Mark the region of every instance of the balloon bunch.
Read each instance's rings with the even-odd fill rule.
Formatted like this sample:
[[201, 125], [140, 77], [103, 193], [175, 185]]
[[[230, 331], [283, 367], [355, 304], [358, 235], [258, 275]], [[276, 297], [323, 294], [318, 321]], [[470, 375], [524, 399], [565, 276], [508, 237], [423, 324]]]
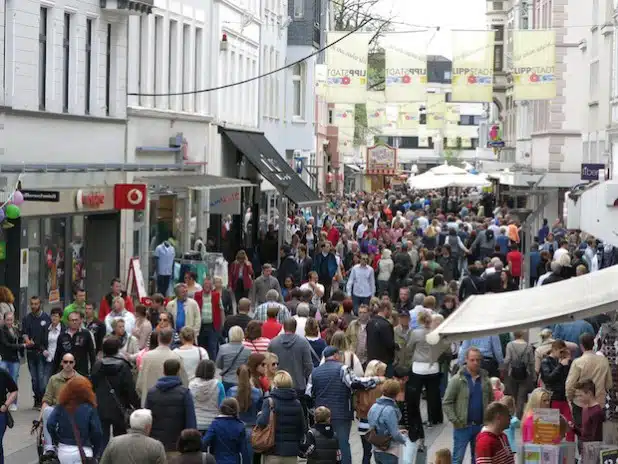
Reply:
[[20, 217], [21, 213], [19, 205], [20, 205], [25, 201], [22, 192], [16, 189], [11, 196], [9, 200], [0, 207], [0, 223], [8, 219], [16, 219]]

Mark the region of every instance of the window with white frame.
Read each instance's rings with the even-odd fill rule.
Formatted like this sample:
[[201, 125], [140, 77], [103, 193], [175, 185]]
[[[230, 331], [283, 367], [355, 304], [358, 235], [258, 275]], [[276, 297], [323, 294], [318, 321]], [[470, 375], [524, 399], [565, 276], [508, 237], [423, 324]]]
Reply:
[[[276, 118], [278, 114], [278, 91], [277, 87], [278, 73], [274, 73], [276, 74], [271, 74], [271, 78], [269, 82], [270, 104], [270, 110], [269, 117]], [[269, 50], [269, 65], [270, 63], [269, 72], [277, 68], [277, 57], [275, 52], [274, 47], [271, 46]]]
[[292, 100], [292, 113], [293, 117], [298, 118], [302, 118], [304, 114], [303, 102], [304, 88], [304, 68], [303, 63], [296, 63], [292, 68], [292, 83], [293, 87]]
[[293, 18], [296, 19], [302, 19], [304, 16], [304, 4], [305, 0], [293, 0]]
[[[263, 88], [263, 101], [262, 105], [263, 111], [263, 116], [270, 117], [271, 94], [270, 93], [270, 83], [273, 77], [270, 74], [261, 80]], [[263, 46], [263, 71], [266, 72], [270, 71], [269, 51], [267, 46]]]
[[[198, 90], [202, 88], [203, 62], [203, 29], [198, 27], [195, 30], [195, 59], [194, 74], [195, 90]], [[194, 94], [194, 104], [195, 112], [199, 113], [204, 111], [203, 104], [203, 94]]]

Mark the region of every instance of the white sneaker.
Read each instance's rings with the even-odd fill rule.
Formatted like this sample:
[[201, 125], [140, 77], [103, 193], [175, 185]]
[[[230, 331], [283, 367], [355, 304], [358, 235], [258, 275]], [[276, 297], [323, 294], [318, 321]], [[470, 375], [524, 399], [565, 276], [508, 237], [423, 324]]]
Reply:
[[9, 407], [9, 411], [14, 412], [18, 410], [18, 408], [16, 404], [11, 404]]

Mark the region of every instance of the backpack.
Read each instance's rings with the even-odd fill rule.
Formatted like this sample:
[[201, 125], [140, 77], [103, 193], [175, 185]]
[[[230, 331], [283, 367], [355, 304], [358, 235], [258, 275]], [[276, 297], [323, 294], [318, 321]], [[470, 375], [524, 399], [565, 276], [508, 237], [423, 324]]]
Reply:
[[521, 354], [511, 362], [511, 379], [518, 381], [523, 381], [528, 378], [528, 374], [526, 362], [523, 360], [526, 355], [528, 347], [527, 342]]
[[493, 240], [494, 238], [494, 231], [490, 229], [487, 229], [485, 232], [486, 239], [489, 241]]

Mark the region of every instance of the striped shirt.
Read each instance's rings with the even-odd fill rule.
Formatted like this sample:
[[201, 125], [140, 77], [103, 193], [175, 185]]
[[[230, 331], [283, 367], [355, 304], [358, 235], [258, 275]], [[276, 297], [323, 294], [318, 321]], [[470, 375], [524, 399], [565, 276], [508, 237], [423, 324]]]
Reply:
[[243, 340], [243, 345], [247, 348], [253, 353], [266, 353], [271, 340], [265, 337], [261, 337], [251, 341], [247, 340]]
[[475, 448], [476, 460], [475, 464], [515, 464], [514, 455], [509, 445], [508, 438], [504, 433], [497, 435], [484, 428], [483, 428], [476, 438], [476, 446]]

